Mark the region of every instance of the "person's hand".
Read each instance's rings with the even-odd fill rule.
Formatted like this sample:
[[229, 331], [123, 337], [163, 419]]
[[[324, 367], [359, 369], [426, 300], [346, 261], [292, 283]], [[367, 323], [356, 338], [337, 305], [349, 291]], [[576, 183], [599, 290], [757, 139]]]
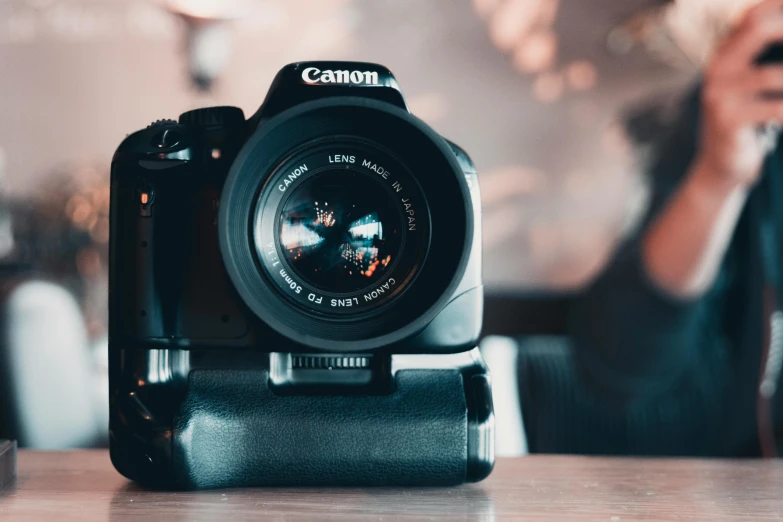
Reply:
[[710, 173], [713, 182], [732, 187], [748, 187], [758, 180], [764, 158], [773, 144], [769, 133], [762, 130], [779, 126], [783, 119], [783, 65], [757, 66], [756, 60], [770, 45], [783, 42], [783, 0], [766, 0], [749, 11], [735, 30], [719, 47], [705, 73], [703, 96], [703, 116], [700, 147], [698, 158], [705, 171]]

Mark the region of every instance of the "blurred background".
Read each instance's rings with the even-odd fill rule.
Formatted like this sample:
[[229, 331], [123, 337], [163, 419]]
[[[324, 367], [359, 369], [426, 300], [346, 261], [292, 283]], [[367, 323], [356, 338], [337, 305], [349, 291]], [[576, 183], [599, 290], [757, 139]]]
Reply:
[[[22, 396], [32, 406], [58, 411], [62, 418], [55, 428], [9, 412], [25, 408], [18, 399], [5, 399], [5, 429], [31, 447], [102, 444], [106, 425], [106, 318], [109, 167], [113, 151], [125, 135], [161, 118], [175, 118], [183, 111], [207, 105], [237, 105], [251, 115], [262, 101], [275, 73], [287, 62], [324, 59], [375, 61], [395, 72], [413, 112], [471, 153], [480, 172], [484, 204], [485, 276], [489, 296], [512, 297], [543, 311], [551, 299], [574, 292], [597, 274], [645, 204], [645, 180], [639, 173], [645, 159], [645, 145], [665, 126], [673, 105], [695, 78], [714, 33], [723, 27], [738, 3], [729, 0], [209, 0], [0, 0], [0, 186], [2, 190], [0, 250], [9, 274], [34, 272], [39, 286], [4, 285], [3, 294], [26, 303], [44, 303], [48, 316], [85, 318], [74, 331], [30, 325], [32, 344], [11, 353], [0, 368], [7, 397]], [[73, 364], [74, 357], [58, 358], [51, 346], [68, 338], [83, 353], [83, 370], [74, 371], [65, 384], [24, 362], [46, 357], [53, 366]], [[496, 321], [488, 317], [489, 333], [502, 333], [502, 313]], [[89, 434], [72, 427], [78, 418], [95, 425]], [[15, 326], [13, 312], [6, 312], [2, 319]]]

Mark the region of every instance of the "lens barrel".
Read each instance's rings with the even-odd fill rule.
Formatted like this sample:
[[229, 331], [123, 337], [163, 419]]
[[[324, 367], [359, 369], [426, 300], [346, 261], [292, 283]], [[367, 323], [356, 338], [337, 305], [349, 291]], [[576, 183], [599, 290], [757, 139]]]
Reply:
[[389, 348], [422, 330], [448, 302], [465, 272], [473, 236], [473, 207], [465, 176], [448, 144], [428, 126], [405, 111], [379, 101], [340, 96], [304, 103], [263, 122], [241, 151], [229, 172], [221, 198], [218, 225], [221, 251], [228, 274], [247, 307], [271, 327], [304, 346], [327, 351], [350, 352]]

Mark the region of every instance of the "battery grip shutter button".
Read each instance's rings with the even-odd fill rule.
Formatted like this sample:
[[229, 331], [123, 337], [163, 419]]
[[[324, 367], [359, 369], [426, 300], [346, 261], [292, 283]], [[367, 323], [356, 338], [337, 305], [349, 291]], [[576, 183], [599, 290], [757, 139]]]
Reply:
[[202, 127], [240, 125], [245, 122], [244, 114], [241, 108], [227, 106], [214, 107], [191, 110], [180, 115], [179, 119], [179, 123], [185, 125], [190, 125]]

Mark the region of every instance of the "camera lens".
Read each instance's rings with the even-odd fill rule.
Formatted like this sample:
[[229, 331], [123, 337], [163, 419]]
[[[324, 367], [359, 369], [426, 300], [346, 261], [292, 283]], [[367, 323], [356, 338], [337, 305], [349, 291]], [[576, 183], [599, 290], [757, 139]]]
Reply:
[[371, 287], [388, 276], [399, 257], [404, 240], [403, 217], [391, 193], [378, 181], [366, 175], [346, 169], [336, 169], [323, 172], [304, 181], [296, 187], [283, 204], [278, 229], [280, 246], [285, 259], [298, 277], [320, 290], [333, 294], [351, 293]]
[[404, 164], [375, 144], [334, 140], [324, 144], [309, 144], [280, 164], [257, 201], [254, 229], [254, 236], [257, 258], [262, 269], [283, 294], [309, 311], [324, 315], [360, 316], [390, 303], [406, 292], [428, 254], [430, 234], [428, 207], [418, 184]]
[[218, 227], [221, 252], [229, 276], [244, 304], [263, 322], [304, 346], [339, 352], [362, 351], [392, 345], [423, 330], [458, 291], [469, 265], [476, 247], [472, 218], [474, 210], [469, 183], [450, 145], [420, 121], [384, 102], [353, 98], [316, 100], [273, 117], [251, 136], [233, 164], [222, 191]]

